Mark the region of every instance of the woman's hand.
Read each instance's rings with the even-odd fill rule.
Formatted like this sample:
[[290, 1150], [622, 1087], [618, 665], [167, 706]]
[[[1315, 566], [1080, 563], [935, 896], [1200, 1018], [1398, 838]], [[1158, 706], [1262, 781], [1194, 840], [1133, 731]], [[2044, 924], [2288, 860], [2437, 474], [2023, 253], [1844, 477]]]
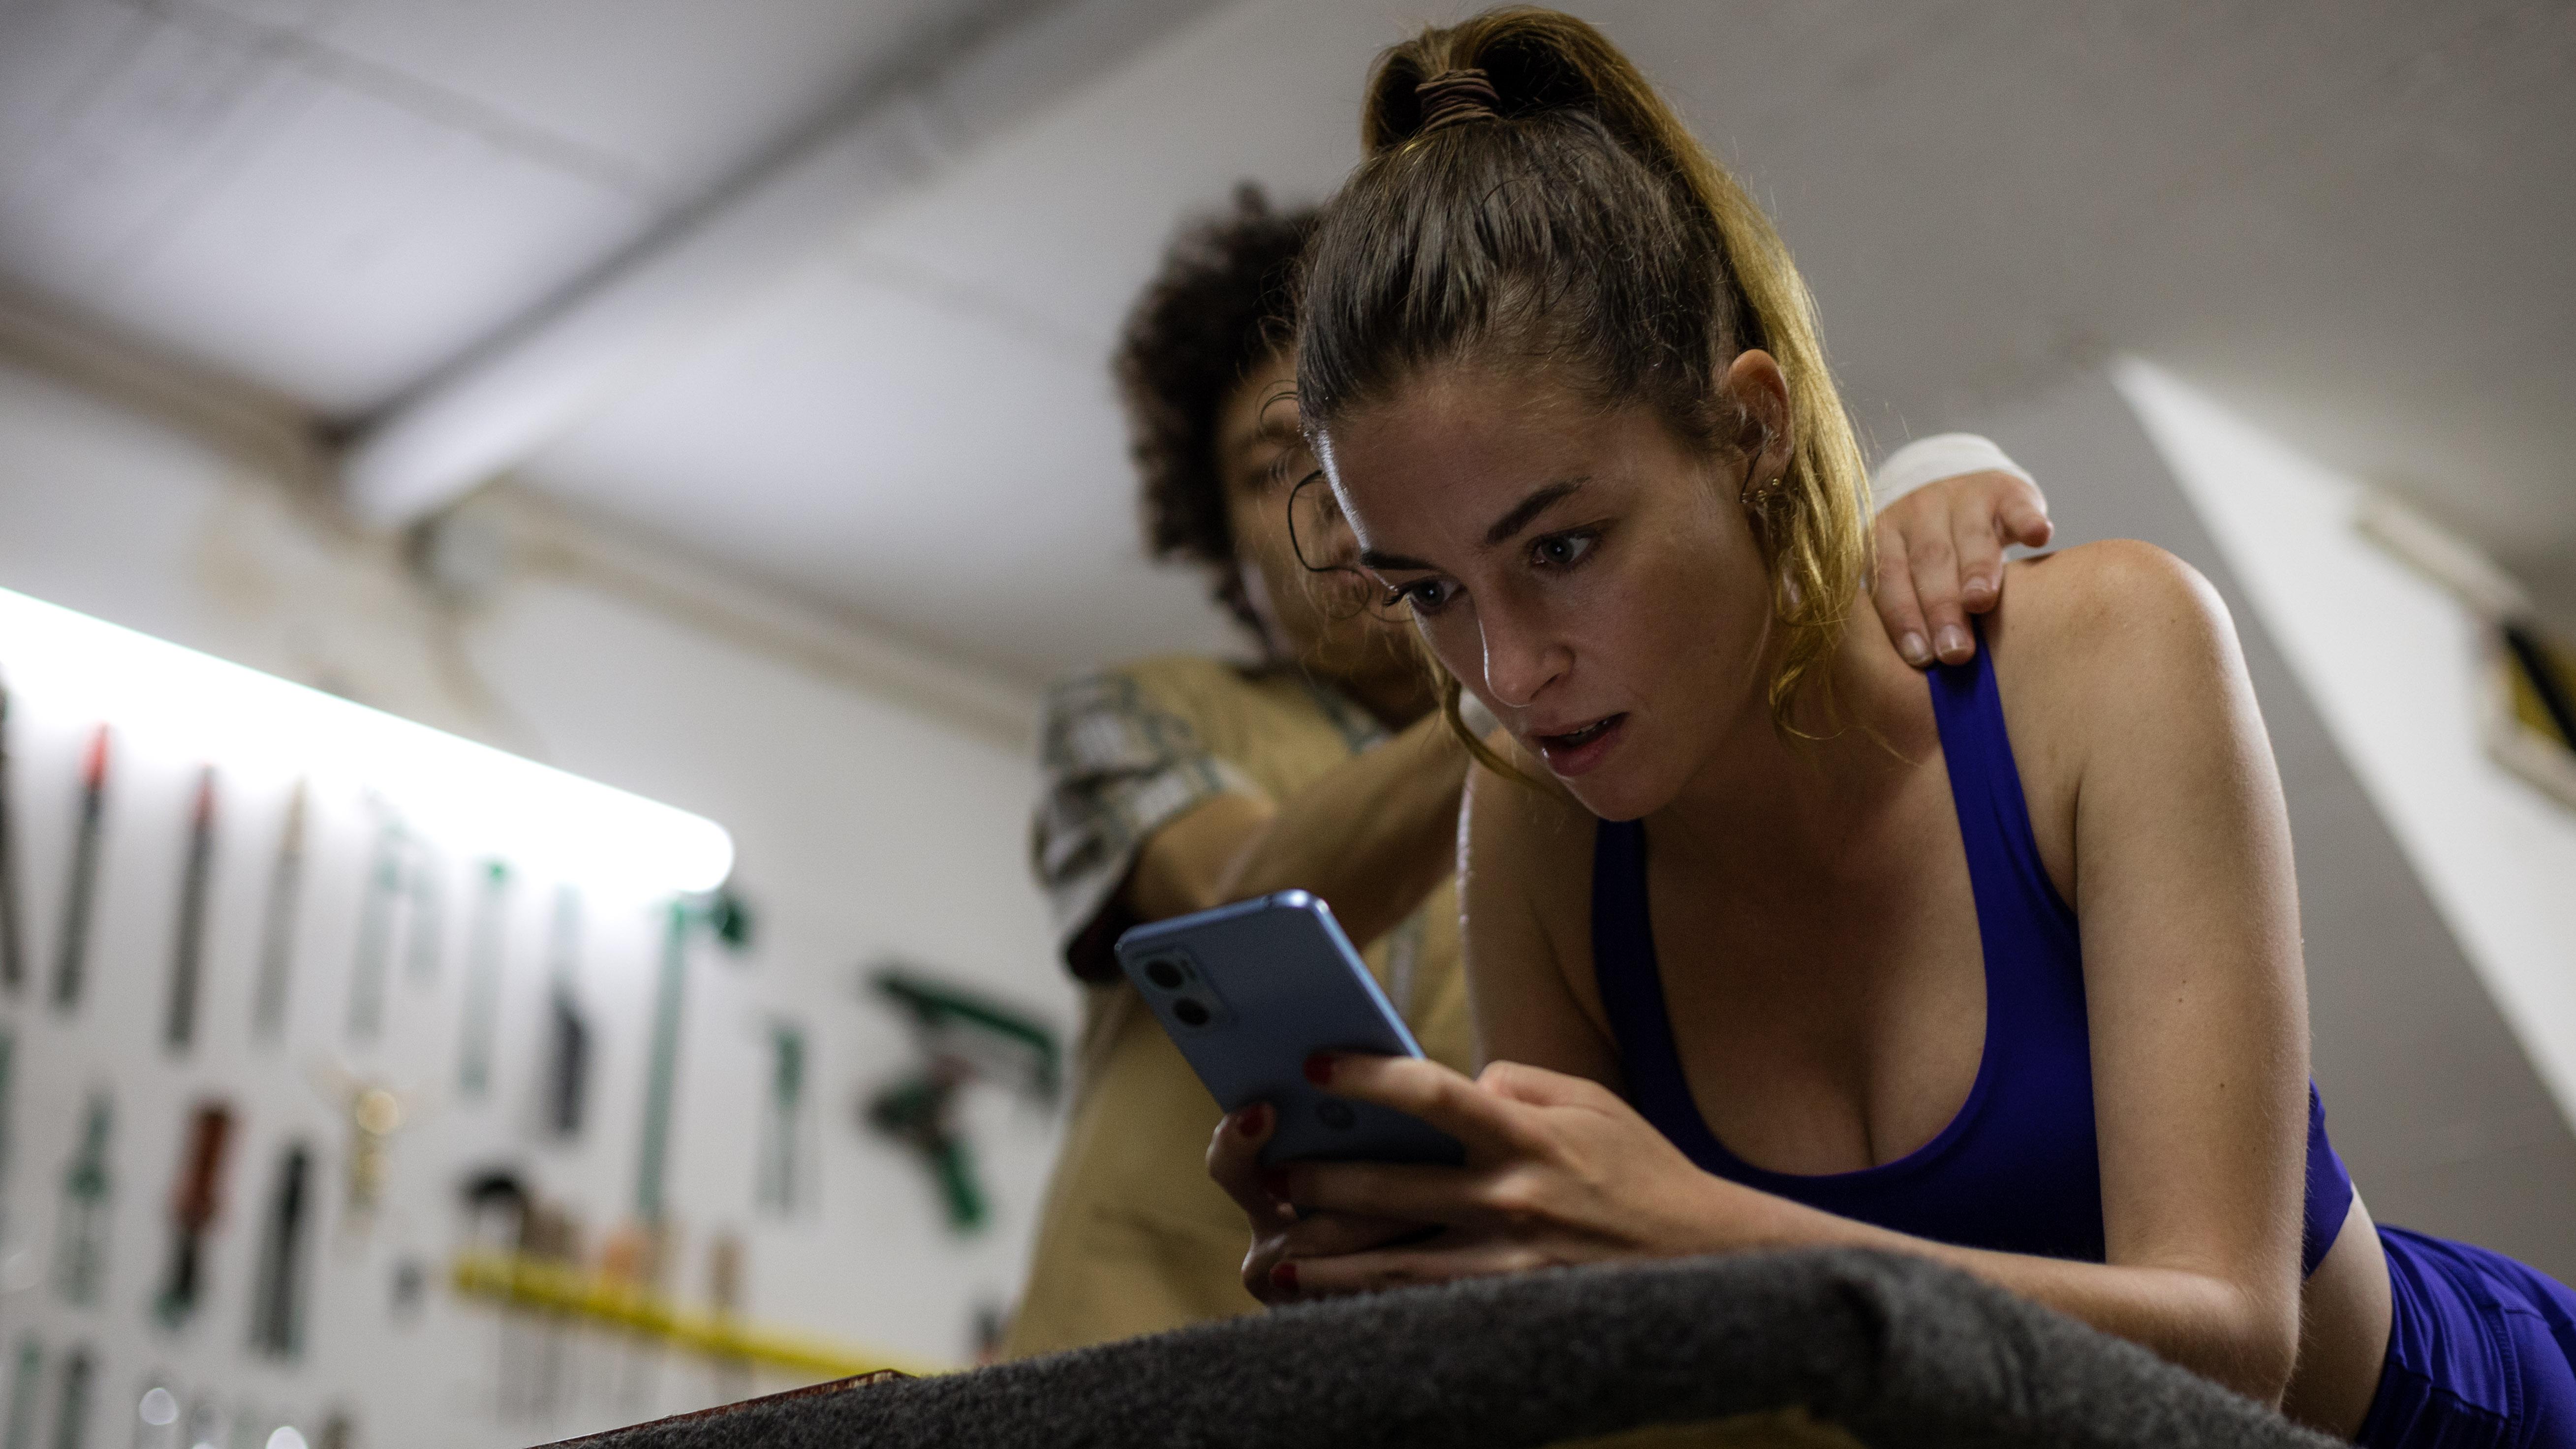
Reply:
[[1248, 1215], [1253, 1240], [1243, 1268], [1246, 1289], [1267, 1303], [1283, 1296], [1273, 1291], [1274, 1266], [1293, 1243], [1297, 1251], [1322, 1254], [1354, 1253], [1438, 1231], [1436, 1226], [1362, 1214], [1309, 1212], [1302, 1215], [1289, 1196], [1288, 1169], [1262, 1167], [1258, 1154], [1276, 1127], [1276, 1113], [1268, 1103], [1255, 1103], [1223, 1118], [1212, 1137], [1207, 1159], [1210, 1175]]
[[1253, 1215], [1256, 1236], [1245, 1266], [1246, 1287], [1267, 1303], [1619, 1258], [1679, 1256], [1750, 1245], [1767, 1237], [1768, 1197], [1702, 1172], [1612, 1091], [1588, 1079], [1512, 1063], [1496, 1063], [1474, 1080], [1428, 1060], [1318, 1055], [1308, 1074], [1341, 1096], [1403, 1110], [1457, 1137], [1467, 1149], [1463, 1167], [1311, 1162], [1276, 1170], [1265, 1185], [1256, 1178], [1219, 1177]]
[[2032, 482], [2010, 473], [1981, 472], [1952, 476], [1908, 492], [1879, 514], [1876, 523], [1877, 571], [1872, 593], [1889, 637], [1909, 664], [1926, 668], [1936, 660], [1956, 665], [1973, 657], [1976, 643], [1965, 614], [1990, 611], [1999, 600], [2006, 546], [2043, 547], [2053, 534], [2044, 497]]

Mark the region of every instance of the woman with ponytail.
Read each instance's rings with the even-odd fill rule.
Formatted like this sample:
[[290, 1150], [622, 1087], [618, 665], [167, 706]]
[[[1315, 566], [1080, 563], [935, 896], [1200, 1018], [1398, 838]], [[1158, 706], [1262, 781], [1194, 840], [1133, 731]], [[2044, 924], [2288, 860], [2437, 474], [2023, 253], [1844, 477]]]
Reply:
[[2291, 849], [2278, 779], [2230, 622], [2204, 580], [2152, 547], [2107, 543], [2016, 566], [1970, 662], [1911, 670], [1862, 594], [1872, 564], [1864, 478], [1802, 280], [1767, 220], [1618, 50], [1580, 20], [1517, 8], [1426, 33], [1385, 56], [1368, 90], [1364, 162], [1325, 210], [1305, 260], [1296, 383], [1303, 424], [1374, 579], [1439, 661], [1453, 721], [1463, 690], [1501, 721], [1467, 787], [1461, 890], [1479, 1077], [1420, 1060], [1319, 1055], [1308, 1074], [1338, 1094], [1415, 1112], [1466, 1144], [1463, 1168], [1311, 1163], [1261, 1171], [1270, 1108], [1238, 1111], [1215, 1134], [1210, 1170], [1253, 1222], [1245, 1284], [1270, 1302], [1601, 1259], [1827, 1244], [1909, 1251], [1962, 1267], [2365, 1445], [2576, 1444], [2576, 1293], [2495, 1253], [2375, 1225], [2332, 1148], [2312, 1083]]

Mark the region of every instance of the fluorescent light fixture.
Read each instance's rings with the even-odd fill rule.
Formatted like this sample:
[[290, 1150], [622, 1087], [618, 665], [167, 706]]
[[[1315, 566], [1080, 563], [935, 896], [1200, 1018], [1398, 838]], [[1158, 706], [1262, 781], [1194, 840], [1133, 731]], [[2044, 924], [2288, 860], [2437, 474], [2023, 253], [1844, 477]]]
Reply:
[[135, 753], [176, 764], [212, 763], [231, 780], [311, 781], [319, 795], [372, 793], [443, 850], [504, 858], [524, 870], [622, 893], [695, 892], [718, 887], [731, 871], [735, 848], [727, 831], [705, 818], [405, 719], [6, 590], [0, 590], [0, 670], [15, 703], [49, 716], [100, 721], [116, 731], [120, 761]]

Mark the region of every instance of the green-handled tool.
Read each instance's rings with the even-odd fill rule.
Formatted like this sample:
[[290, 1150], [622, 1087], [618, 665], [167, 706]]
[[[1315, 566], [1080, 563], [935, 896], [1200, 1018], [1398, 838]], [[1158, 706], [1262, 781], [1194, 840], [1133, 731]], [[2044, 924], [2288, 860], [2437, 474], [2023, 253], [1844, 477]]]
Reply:
[[863, 1117], [874, 1130], [909, 1147], [932, 1174], [952, 1230], [970, 1234], [982, 1228], [988, 1212], [971, 1145], [957, 1120], [957, 1101], [964, 1088], [977, 1081], [995, 1082], [1032, 1103], [1051, 1107], [1061, 1093], [1061, 1050], [1053, 1031], [1036, 1015], [891, 963], [868, 973], [867, 993], [897, 1010], [912, 1032], [926, 1062], [873, 1093], [865, 1103]]

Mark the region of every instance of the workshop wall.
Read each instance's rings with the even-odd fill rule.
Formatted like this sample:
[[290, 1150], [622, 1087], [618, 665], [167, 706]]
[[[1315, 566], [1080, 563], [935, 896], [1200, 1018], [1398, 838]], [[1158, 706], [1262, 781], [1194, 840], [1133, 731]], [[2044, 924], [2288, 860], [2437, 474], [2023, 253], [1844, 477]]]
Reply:
[[[532, 1443], [742, 1396], [785, 1379], [458, 1296], [448, 1279], [473, 1228], [459, 1187], [475, 1173], [508, 1169], [569, 1227], [579, 1266], [631, 1258], [649, 1028], [669, 903], [593, 883], [576, 898], [529, 872], [487, 897], [482, 864], [419, 838], [404, 848], [436, 890], [435, 934], [413, 932], [421, 899], [400, 896], [381, 1036], [352, 1035], [347, 1001], [386, 820], [365, 798], [312, 798], [292, 1000], [281, 1042], [253, 1036], [253, 960], [291, 783], [226, 777], [211, 857], [202, 1031], [188, 1053], [164, 1049], [162, 1003], [198, 763], [130, 748], [111, 762], [87, 994], [68, 1012], [48, 996], [92, 721], [25, 688], [9, 700], [9, 786], [30, 980], [0, 1002], [9, 1055], [0, 1175], [0, 1402], [50, 1445], [75, 1353], [86, 1356], [88, 1444], [261, 1449], [279, 1426], [364, 1447]], [[392, 542], [353, 535], [239, 452], [31, 372], [0, 366], [0, 586], [407, 715], [712, 818], [732, 832], [752, 933], [744, 950], [690, 927], [668, 1189], [672, 1227], [661, 1287], [685, 1307], [708, 1302], [720, 1237], [741, 1241], [740, 1315], [915, 1363], [961, 1363], [1015, 1291], [1056, 1125], [1051, 1110], [997, 1086], [969, 1088], [963, 1118], [991, 1210], [980, 1232], [957, 1231], [927, 1165], [862, 1122], [859, 1103], [923, 1062], [913, 1033], [863, 981], [888, 960], [1024, 1010], [1062, 1036], [1075, 1014], [1021, 857], [1033, 766], [1009, 733], [806, 666], [565, 572], [500, 572], [464, 604], [427, 594]], [[196, 1305], [175, 1328], [156, 1313], [173, 1247], [172, 1198], [191, 1112], [203, 1101], [229, 1106], [234, 1128]], [[253, 1297], [286, 1152], [310, 1150], [300, 1345], [283, 1357], [253, 1345]], [[56, 1270], [90, 1101], [112, 1101], [101, 1276], [91, 1304], [68, 1302]], [[567, 1139], [548, 1120], [549, 1004], [568, 975], [590, 1042], [584, 1124]], [[352, 1093], [369, 1083], [397, 1093], [404, 1123], [384, 1139], [382, 1200], [371, 1214], [352, 1204]], [[487, 1091], [463, 1090], [459, 1065], [487, 900], [501, 984]], [[781, 1204], [772, 1118], [780, 1027], [802, 1035], [801, 1106], [784, 1129], [796, 1163]], [[137, 1404], [155, 1384], [172, 1391], [178, 1422], [141, 1424]], [[947, 695], [1009, 702], [1009, 688], [960, 674]]]

